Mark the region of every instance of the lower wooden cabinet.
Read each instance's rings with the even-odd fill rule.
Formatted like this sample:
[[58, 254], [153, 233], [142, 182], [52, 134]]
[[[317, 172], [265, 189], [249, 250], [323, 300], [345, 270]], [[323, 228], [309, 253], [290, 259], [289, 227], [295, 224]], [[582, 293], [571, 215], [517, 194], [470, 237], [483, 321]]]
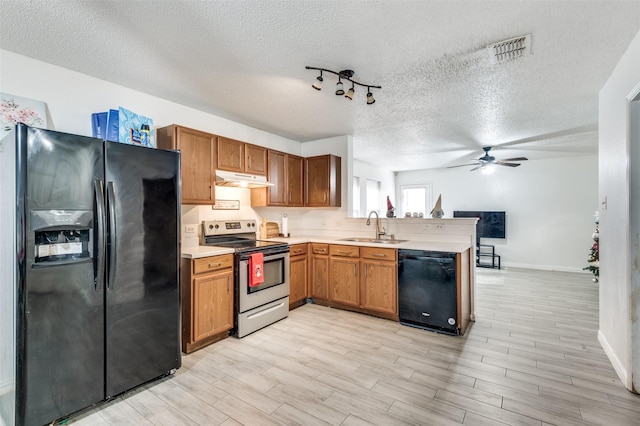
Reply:
[[228, 332], [233, 328], [234, 319], [233, 314], [233, 305], [234, 301], [233, 292], [233, 254], [194, 259], [182, 259], [181, 282], [182, 341], [182, 352], [189, 353], [228, 336]]
[[315, 301], [329, 301], [329, 245], [320, 243], [309, 243], [311, 253], [310, 258], [310, 271], [309, 275], [310, 295]]
[[307, 280], [308, 273], [307, 244], [296, 244], [290, 246], [290, 292], [289, 299], [290, 309], [300, 306], [305, 303], [305, 299], [308, 297]]
[[361, 247], [361, 264], [362, 274], [360, 296], [361, 307], [368, 310], [394, 315], [398, 315], [397, 274], [397, 251], [394, 249], [381, 249], [369, 247]]
[[360, 305], [359, 301], [360, 297], [359, 284], [360, 269], [359, 262], [359, 248], [355, 246], [351, 246], [331, 245], [329, 249], [330, 255], [330, 279], [329, 283], [330, 293], [330, 300], [333, 302], [356, 307]]
[[[385, 248], [349, 246], [343, 245], [329, 245], [329, 263], [328, 300], [324, 298], [317, 300], [320, 304], [362, 312], [398, 321], [397, 268], [397, 250]], [[316, 275], [322, 276], [318, 271], [314, 270], [315, 265], [312, 260], [311, 271], [312, 280], [320, 282]], [[322, 294], [321, 290], [312, 288], [312, 296], [316, 302], [317, 294]]]

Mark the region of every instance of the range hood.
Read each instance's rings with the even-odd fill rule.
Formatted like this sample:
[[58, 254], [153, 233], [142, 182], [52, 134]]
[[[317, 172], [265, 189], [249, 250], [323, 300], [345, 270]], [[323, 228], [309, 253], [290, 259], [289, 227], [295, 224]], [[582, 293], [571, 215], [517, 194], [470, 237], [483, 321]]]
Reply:
[[268, 182], [265, 176], [218, 170], [214, 173], [216, 174], [215, 185], [232, 187], [253, 188], [274, 186], [274, 184]]

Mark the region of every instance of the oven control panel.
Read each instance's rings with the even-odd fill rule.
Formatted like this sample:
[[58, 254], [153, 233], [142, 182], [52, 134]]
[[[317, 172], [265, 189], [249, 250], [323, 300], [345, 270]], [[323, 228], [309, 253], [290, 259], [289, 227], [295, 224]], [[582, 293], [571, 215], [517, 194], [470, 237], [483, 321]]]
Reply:
[[257, 233], [257, 225], [255, 220], [216, 220], [214, 221], [203, 221], [202, 225], [203, 227], [203, 236], [222, 235], [244, 233]]

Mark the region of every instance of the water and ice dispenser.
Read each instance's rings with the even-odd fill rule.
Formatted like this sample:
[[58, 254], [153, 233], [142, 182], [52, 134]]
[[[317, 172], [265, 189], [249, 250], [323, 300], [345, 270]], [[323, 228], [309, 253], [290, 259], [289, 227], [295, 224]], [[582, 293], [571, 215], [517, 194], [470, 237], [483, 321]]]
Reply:
[[35, 250], [34, 257], [35, 263], [41, 266], [79, 261], [92, 258], [93, 248], [93, 212], [81, 210], [40, 210], [31, 212], [31, 228], [34, 233], [34, 246]]

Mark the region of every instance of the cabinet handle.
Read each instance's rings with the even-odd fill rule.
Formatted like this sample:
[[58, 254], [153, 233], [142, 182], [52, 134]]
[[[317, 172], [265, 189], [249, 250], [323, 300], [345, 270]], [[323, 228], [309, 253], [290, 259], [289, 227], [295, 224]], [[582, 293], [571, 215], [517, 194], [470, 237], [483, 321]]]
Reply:
[[292, 193], [293, 192], [289, 191], [289, 200], [290, 204], [292, 200]]
[[222, 262], [217, 262], [219, 263], [209, 263], [208, 266], [209, 268], [213, 268], [218, 267], [222, 265]]
[[228, 275], [227, 277], [227, 293], [231, 292], [230, 291], [230, 280]]
[[357, 266], [356, 264], [352, 265], [354, 266], [354, 276], [357, 276]]
[[386, 254], [376, 253], [371, 253], [371, 256], [378, 257], [387, 257]]
[[323, 202], [326, 202], [327, 200], [327, 193], [325, 192], [323, 192]]
[[301, 253], [304, 251], [301, 249], [294, 249], [294, 253], [297, 254], [297, 253]]
[[248, 159], [248, 169], [249, 169], [253, 168], [251, 166], [252, 162], [251, 160], [251, 156], [249, 156]]
[[352, 252], [345, 250], [338, 250], [338, 253], [343, 254], [349, 254]]

